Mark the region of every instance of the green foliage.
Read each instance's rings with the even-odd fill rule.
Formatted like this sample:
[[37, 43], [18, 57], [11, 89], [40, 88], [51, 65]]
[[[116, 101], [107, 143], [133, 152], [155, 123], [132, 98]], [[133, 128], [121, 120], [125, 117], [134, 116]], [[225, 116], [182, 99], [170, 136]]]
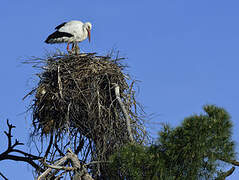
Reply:
[[165, 126], [163, 131], [160, 132], [159, 143], [162, 149], [164, 149], [166, 154], [170, 160], [166, 165], [167, 169], [169, 169], [171, 174], [173, 174], [183, 179], [191, 178], [196, 179], [201, 178], [210, 179], [217, 173], [220, 163], [219, 159], [233, 159], [235, 155], [234, 150], [234, 144], [231, 139], [232, 123], [231, 123], [229, 114], [222, 108], [210, 105], [211, 106], [204, 106], [204, 110], [207, 114], [195, 115], [184, 119], [182, 126], [172, 129], [167, 126]]
[[223, 109], [212, 105], [204, 106], [205, 114], [198, 115], [194, 115], [184, 119], [181, 126], [175, 128], [171, 128], [166, 124], [159, 133], [159, 138], [155, 145], [151, 145], [150, 147], [145, 147], [138, 145], [129, 145], [123, 148], [113, 155], [111, 156], [110, 173], [114, 175], [115, 179], [168, 179], [166, 180], [175, 179], [213, 179], [216, 175], [221, 173], [220, 166], [224, 163], [220, 160], [224, 159], [231, 160], [235, 158], [234, 145], [233, 141], [231, 139], [232, 125], [229, 114]]
[[158, 154], [156, 153], [157, 149], [153, 148], [150, 148], [139, 145], [129, 144], [121, 149], [120, 151], [111, 156], [110, 160], [112, 161], [112, 162], [109, 167], [112, 173], [109, 175], [114, 179], [125, 179], [123, 178], [130, 179], [158, 179], [158, 177], [161, 165], [162, 162], [160, 161], [159, 160]]

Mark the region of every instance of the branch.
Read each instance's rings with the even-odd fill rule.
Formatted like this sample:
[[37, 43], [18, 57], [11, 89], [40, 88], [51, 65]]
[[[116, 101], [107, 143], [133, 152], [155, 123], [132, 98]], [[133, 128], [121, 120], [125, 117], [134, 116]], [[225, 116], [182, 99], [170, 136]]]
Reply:
[[47, 157], [50, 151], [51, 147], [53, 143], [53, 134], [51, 131], [51, 134], [49, 144], [44, 156], [45, 157]]
[[112, 161], [94, 161], [90, 162], [84, 165], [87, 166], [88, 166], [92, 164], [105, 163], [110, 163]]
[[83, 147], [84, 145], [84, 139], [81, 139], [79, 143], [79, 144], [75, 150], [75, 154], [78, 154]]
[[114, 83], [112, 83], [115, 89], [115, 94], [118, 101], [122, 109], [124, 115], [126, 119], [127, 128], [130, 140], [133, 142], [134, 142], [134, 141], [131, 129], [130, 122], [130, 116], [129, 116], [125, 107], [120, 97], [120, 92], [118, 84]]
[[[38, 180], [43, 180], [52, 170], [52, 168], [49, 168], [41, 174], [37, 179]], [[65, 156], [63, 157], [56, 162], [53, 166], [59, 166], [65, 162], [66, 159], [67, 161], [67, 156]]]
[[[11, 139], [12, 137], [11, 133], [12, 135], [12, 129], [16, 127], [11, 124], [9, 124], [9, 120], [7, 118], [8, 132], [4, 131], [4, 132], [8, 138], [8, 149], [11, 149], [12, 145]], [[16, 143], [18, 143], [17, 140], [14, 145], [14, 146], [18, 145]]]
[[65, 156], [65, 155], [59, 148], [57, 142], [57, 136], [55, 136], [54, 145], [57, 151], [59, 152], [60, 156]]
[[31, 159], [29, 158], [19, 156], [11, 155], [6, 155], [4, 158], [0, 159], [0, 161], [3, 160], [8, 160], [21, 161], [26, 162], [30, 164], [32, 166], [37, 170], [43, 172], [44, 170]]
[[227, 163], [229, 163], [235, 166], [239, 166], [239, 162], [235, 160], [230, 160], [222, 158], [220, 158], [218, 159]]
[[46, 163], [45, 158], [42, 162], [44, 166], [52, 169], [62, 170], [71, 171], [76, 169], [72, 167], [67, 167], [55, 165], [50, 165]]
[[[225, 178], [229, 176], [234, 172], [235, 168], [236, 167], [232, 167], [231, 169], [226, 172], [222, 173], [218, 178], [215, 179], [217, 180], [224, 180]], [[218, 159], [227, 163], [231, 164], [235, 166], [239, 166], [239, 162], [235, 160], [231, 160], [223, 158], [220, 158]]]
[[232, 167], [231, 169], [223, 173], [217, 178], [214, 180], [224, 180], [227, 179], [225, 178], [229, 176], [234, 172], [235, 168], [236, 167]]
[[60, 97], [63, 99], [62, 87], [62, 83], [60, 75], [60, 66], [58, 66], [58, 85]]
[[28, 158], [31, 158], [33, 160], [38, 160], [42, 158], [43, 157], [33, 155], [17, 149], [12, 149], [11, 153], [12, 152], [16, 152], [21, 154]]
[[[81, 164], [76, 154], [75, 154], [70, 150], [72, 149], [68, 149], [67, 152], [67, 154], [56, 162], [54, 165], [49, 165], [43, 160], [42, 162], [44, 166], [48, 167], [48, 169], [40, 175], [37, 179], [37, 180], [41, 180], [45, 179], [52, 170], [52, 169], [68, 171], [74, 171], [75, 173], [76, 179], [89, 180], [93, 180], [93, 179], [89, 174], [87, 170], [84, 165]], [[65, 162], [68, 160], [70, 160], [72, 165], [72, 167], [68, 167], [60, 166]], [[61, 175], [57, 176], [60, 178]]]
[[75, 176], [77, 176], [79, 179], [82, 178], [82, 180], [94, 180], [89, 174], [87, 170], [83, 164], [82, 166], [76, 154], [75, 154], [70, 150], [72, 149], [68, 149], [67, 155], [68, 157], [71, 161], [73, 167], [77, 169]]
[[0, 171], [0, 176], [2, 176], [4, 180], [9, 180], [3, 175]]
[[[34, 162], [34, 160], [37, 160], [41, 158], [41, 157], [30, 154], [18, 149], [14, 149], [17, 147], [15, 146], [23, 145], [25, 144], [21, 143], [16, 139], [14, 144], [12, 144], [12, 129], [16, 127], [9, 123], [9, 122], [7, 119], [8, 132], [4, 131], [5, 135], [7, 136], [8, 142], [8, 146], [6, 150], [2, 153], [0, 155], [0, 161], [4, 160], [8, 160], [21, 161], [26, 162], [36, 169], [37, 170], [42, 172], [43, 171], [44, 171], [41, 167]], [[10, 153], [14, 153], [12, 152], [18, 153], [22, 155], [24, 156], [10, 155]]]

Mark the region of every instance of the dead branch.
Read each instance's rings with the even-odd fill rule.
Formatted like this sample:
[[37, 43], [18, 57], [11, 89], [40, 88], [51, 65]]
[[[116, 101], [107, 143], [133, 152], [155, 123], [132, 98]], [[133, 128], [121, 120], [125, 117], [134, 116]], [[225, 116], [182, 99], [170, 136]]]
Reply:
[[[58, 170], [63, 170], [65, 171], [58, 176], [59, 179], [61, 174], [61, 176], [67, 171], [74, 171], [76, 177], [77, 175], [78, 179], [87, 180], [93, 180], [93, 179], [90, 175], [85, 167], [85, 165], [81, 164], [76, 154], [73, 153], [71, 149], [68, 149], [67, 152], [67, 154], [56, 162], [54, 165], [50, 165], [45, 162], [45, 160], [44, 158], [42, 162], [45, 167], [48, 167], [48, 169], [40, 175], [37, 179], [38, 180], [42, 180], [46, 178], [53, 169]], [[73, 167], [68, 167], [60, 166], [65, 163], [64, 162], [68, 161], [69, 159]]]
[[125, 106], [122, 101], [120, 97], [120, 92], [119, 85], [115, 83], [113, 83], [115, 90], [115, 94], [118, 101], [121, 107], [123, 112], [126, 119], [127, 128], [130, 140], [132, 141], [130, 142], [134, 142], [134, 139], [132, 133], [130, 122], [130, 117], [125, 107]]
[[59, 89], [60, 97], [63, 98], [62, 87], [62, 83], [60, 73], [60, 66], [57, 67], [58, 72], [57, 70], [58, 74], [58, 83]]
[[53, 143], [53, 134], [51, 134], [49, 144], [44, 156], [45, 157], [47, 157], [49, 153]]
[[53, 169], [62, 170], [69, 171], [76, 170], [72, 167], [66, 167], [57, 165], [53, 165], [47, 164], [45, 158], [42, 162], [42, 164], [46, 167]]
[[[5, 135], [7, 136], [8, 142], [8, 146], [6, 150], [2, 153], [0, 155], [0, 161], [5, 160], [10, 160], [26, 162], [29, 164], [38, 171], [39, 171], [43, 172], [44, 170], [35, 162], [34, 161], [43, 158], [41, 157], [30, 154], [18, 149], [15, 148], [20, 145], [25, 145], [22, 143], [20, 143], [16, 138], [15, 143], [12, 143], [12, 129], [16, 128], [12, 124], [11, 125], [7, 119], [8, 132], [4, 131]], [[14, 153], [14, 152], [19, 154], [23, 156], [12, 155], [11, 153]]]
[[[50, 168], [49, 168], [40, 175], [37, 179], [38, 180], [43, 180], [52, 170], [51, 166]], [[55, 163], [54, 164], [53, 166], [59, 166], [63, 164], [67, 159], [67, 156], [65, 156], [60, 159]]]
[[4, 180], [9, 180], [3, 175], [0, 171], [0, 176], [2, 176]]

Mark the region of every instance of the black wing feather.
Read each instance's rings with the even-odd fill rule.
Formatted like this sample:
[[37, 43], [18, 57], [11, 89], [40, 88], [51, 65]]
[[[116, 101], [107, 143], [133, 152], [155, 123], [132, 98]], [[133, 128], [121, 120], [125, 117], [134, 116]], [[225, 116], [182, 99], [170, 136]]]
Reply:
[[58, 30], [66, 24], [68, 22], [63, 22], [63, 23], [59, 25], [56, 27], [54, 28], [57, 30]]
[[51, 40], [64, 37], [72, 37], [73, 35], [69, 33], [56, 31], [55, 32], [48, 36], [46, 40], [45, 39], [45, 43], [49, 43], [50, 41]]

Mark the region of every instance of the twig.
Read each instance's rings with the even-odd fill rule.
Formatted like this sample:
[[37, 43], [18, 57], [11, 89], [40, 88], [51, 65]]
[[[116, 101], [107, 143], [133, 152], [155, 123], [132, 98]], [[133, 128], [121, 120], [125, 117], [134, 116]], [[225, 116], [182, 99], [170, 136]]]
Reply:
[[60, 95], [60, 96], [63, 100], [62, 84], [61, 78], [60, 75], [60, 67], [58, 64], [58, 72], [57, 70], [58, 74], [58, 84]]
[[49, 144], [44, 156], [45, 157], [47, 157], [49, 152], [50, 152], [51, 147], [53, 143], [53, 134], [51, 131], [51, 134]]
[[78, 154], [83, 147], [85, 142], [84, 139], [85, 138], [82, 138], [79, 143], [79, 144], [75, 150], [75, 154]]
[[0, 171], [0, 177], [1, 175], [4, 179], [5, 180], [9, 180], [3, 175]]
[[61, 178], [67, 171], [65, 171], [63, 172], [56, 177], [55, 178], [54, 180], [57, 180]]
[[66, 120], [66, 127], [67, 125], [66, 129], [67, 127], [67, 131], [69, 134], [70, 137], [70, 113], [71, 101], [68, 105], [67, 109]]
[[56, 149], [59, 153], [61, 156], [65, 156], [63, 152], [62, 152], [58, 146], [57, 141], [57, 136], [55, 136], [54, 145]]
[[[8, 138], [8, 149], [9, 151], [12, 147], [12, 145], [10, 144], [12, 144], [11, 140], [12, 136], [11, 133], [12, 135], [12, 129], [16, 127], [11, 124], [9, 124], [9, 120], [7, 119], [8, 130], [8, 134], [5, 130], [4, 132]], [[16, 146], [18, 142], [15, 142], [14, 146]]]

